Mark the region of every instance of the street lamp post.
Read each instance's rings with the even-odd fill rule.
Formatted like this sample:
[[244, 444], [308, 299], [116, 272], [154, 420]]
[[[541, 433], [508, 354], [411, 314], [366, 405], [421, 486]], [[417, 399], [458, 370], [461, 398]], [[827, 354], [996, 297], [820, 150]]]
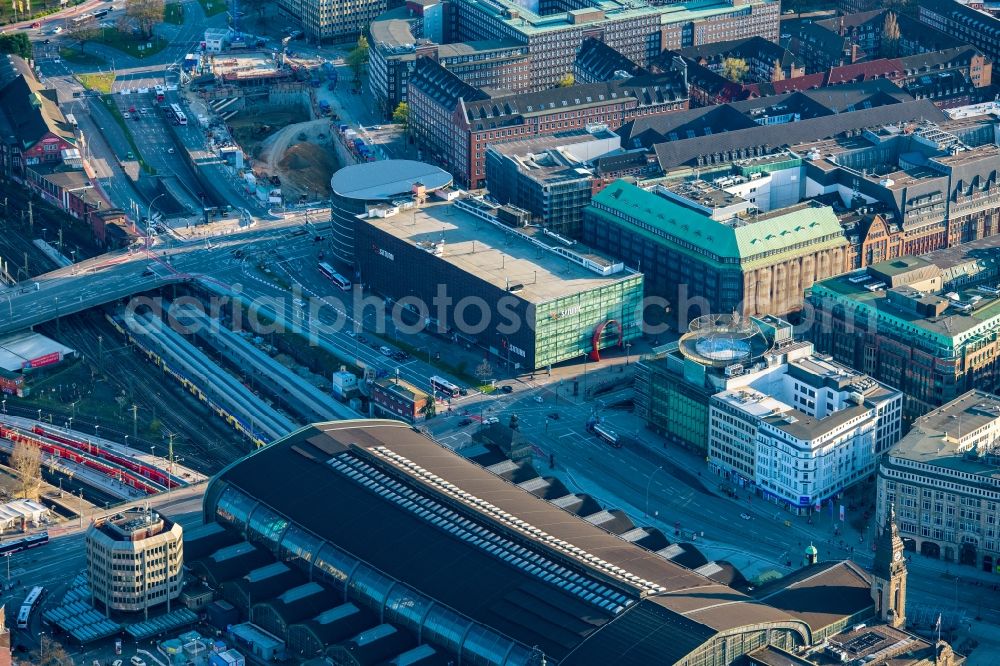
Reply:
[[151, 213], [154, 203], [160, 198], [167, 195], [166, 193], [162, 193], [152, 199], [147, 207], [146, 226], [145, 232], [147, 250], [149, 249], [151, 238], [150, 229], [152, 220], [151, 219]]
[[630, 365], [629, 364], [630, 356], [630, 349], [632, 345], [629, 341], [625, 343], [626, 355], [626, 366]]
[[655, 468], [650, 475], [647, 484], [645, 492], [645, 511], [644, 516], [648, 518], [649, 512], [649, 496], [650, 492], [651, 484], [656, 473], [663, 469], [662, 465]]

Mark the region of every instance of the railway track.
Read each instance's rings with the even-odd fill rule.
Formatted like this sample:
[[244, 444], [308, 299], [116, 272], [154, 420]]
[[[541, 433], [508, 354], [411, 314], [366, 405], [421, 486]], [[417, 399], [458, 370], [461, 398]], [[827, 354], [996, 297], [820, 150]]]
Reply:
[[[78, 350], [91, 364], [104, 367], [104, 376], [117, 390], [133, 397], [141, 412], [154, 415], [162, 424], [163, 432], [176, 434], [173, 445], [175, 457], [184, 457], [185, 465], [201, 472], [211, 474], [251, 450], [251, 445], [217, 419], [206, 406], [172, 382], [165, 380], [160, 369], [130, 348], [98, 312], [92, 311], [64, 319], [61, 323], [61, 332], [57, 334], [55, 324], [47, 324], [44, 331]], [[131, 425], [126, 418], [126, 422], [100, 423], [101, 434], [122, 441], [125, 434], [131, 435]], [[160, 454], [166, 454], [165, 442], [141, 440], [136, 445], [156, 448]], [[78, 414], [73, 424], [89, 422], [85, 414]]]

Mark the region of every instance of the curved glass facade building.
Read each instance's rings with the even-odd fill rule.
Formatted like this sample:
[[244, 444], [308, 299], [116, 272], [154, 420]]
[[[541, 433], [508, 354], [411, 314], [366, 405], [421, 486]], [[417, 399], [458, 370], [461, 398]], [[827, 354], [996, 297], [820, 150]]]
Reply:
[[[404, 628], [422, 639], [462, 656], [461, 663], [480, 666], [527, 666], [538, 663], [532, 650], [475, 622], [419, 593], [406, 585], [383, 574], [332, 544], [294, 524], [233, 486], [213, 482], [206, 497], [205, 511], [212, 514], [214, 519], [243, 533], [250, 542], [270, 550], [276, 557], [291, 562], [315, 581], [343, 595], [343, 602], [350, 601], [367, 608], [397, 627]], [[262, 606], [258, 612], [269, 626], [278, 624], [280, 619], [270, 620], [271, 611]]]
[[411, 198], [415, 194], [425, 194], [452, 185], [452, 176], [439, 168], [425, 163], [409, 160], [383, 160], [348, 166], [336, 171], [331, 178], [331, 221], [332, 225], [331, 242], [333, 254], [338, 262], [353, 269], [355, 265], [355, 231], [356, 217], [379, 205], [391, 205], [394, 201]]
[[290, 655], [305, 659], [350, 642], [342, 627], [367, 635], [376, 626], [382, 634], [406, 635], [403, 650], [426, 644], [457, 664], [479, 666], [602, 666], [661, 663], [685, 666], [721, 666], [739, 661], [748, 652], [767, 644], [790, 650], [813, 642], [814, 632], [805, 621], [687, 569], [604, 530], [457, 455], [399, 421], [361, 420], [326, 423], [303, 429], [230, 465], [210, 482], [204, 501], [204, 519], [221, 525], [302, 575], [306, 582], [268, 599], [254, 599], [251, 617], [285, 640]]

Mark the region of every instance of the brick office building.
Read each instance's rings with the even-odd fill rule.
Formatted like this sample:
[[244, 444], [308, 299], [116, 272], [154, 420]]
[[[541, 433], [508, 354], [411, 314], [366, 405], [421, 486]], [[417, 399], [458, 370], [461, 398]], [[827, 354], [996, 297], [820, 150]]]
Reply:
[[663, 74], [572, 86], [516, 95], [495, 95], [469, 85], [431, 59], [421, 58], [409, 83], [410, 127], [420, 147], [433, 159], [449, 170], [461, 185], [476, 188], [484, 186], [486, 149], [489, 145], [582, 129], [590, 125], [601, 124], [612, 130], [633, 119], [687, 109], [686, 81], [683, 72], [670, 71]]

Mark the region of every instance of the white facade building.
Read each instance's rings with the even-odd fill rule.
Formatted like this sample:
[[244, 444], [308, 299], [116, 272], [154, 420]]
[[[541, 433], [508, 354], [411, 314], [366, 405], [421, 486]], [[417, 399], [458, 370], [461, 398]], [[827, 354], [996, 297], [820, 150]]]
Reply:
[[759, 372], [750, 384], [713, 395], [710, 405], [708, 455], [712, 468], [745, 486], [749, 485], [764, 497], [804, 513], [876, 471], [878, 458], [901, 437], [902, 393], [806, 349], [806, 353]]

